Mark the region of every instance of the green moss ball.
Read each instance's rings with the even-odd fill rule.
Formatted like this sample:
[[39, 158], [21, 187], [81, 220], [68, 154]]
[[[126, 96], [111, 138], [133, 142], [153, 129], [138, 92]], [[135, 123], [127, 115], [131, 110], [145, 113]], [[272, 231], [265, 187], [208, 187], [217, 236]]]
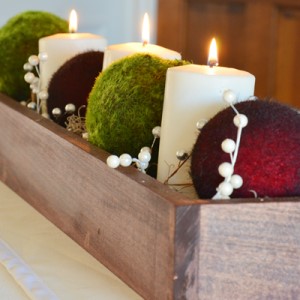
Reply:
[[23, 66], [25, 62], [27, 62], [29, 55], [38, 54], [38, 40], [42, 37], [62, 32], [67, 32], [68, 28], [68, 22], [50, 13], [38, 11], [28, 11], [17, 15], [10, 19], [0, 30], [0, 91], [19, 101], [25, 100], [29, 97], [30, 91], [28, 84], [24, 80], [24, 73]]
[[86, 124], [90, 142], [113, 154], [119, 155], [123, 153], [128, 153], [133, 156], [136, 157], [143, 146], [150, 146], [153, 140], [152, 129], [156, 126], [160, 126], [161, 122], [165, 83], [167, 68], [186, 64], [186, 62], [179, 60], [169, 60], [163, 59], [147, 54], [136, 54], [120, 60], [112, 64], [99, 75], [89, 96], [86, 118]]

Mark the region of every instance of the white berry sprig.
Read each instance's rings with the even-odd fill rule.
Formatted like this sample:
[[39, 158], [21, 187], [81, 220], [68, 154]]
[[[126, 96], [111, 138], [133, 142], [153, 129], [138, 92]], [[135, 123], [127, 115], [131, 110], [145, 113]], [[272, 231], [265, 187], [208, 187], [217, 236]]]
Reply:
[[[40, 73], [39, 68], [39, 64], [42, 62], [47, 60], [47, 56], [44, 54], [39, 54], [39, 56], [35, 55], [31, 55], [28, 59], [28, 61], [24, 64], [23, 69], [27, 72], [24, 76], [24, 80], [30, 85], [30, 88], [32, 93], [35, 97], [35, 99], [32, 99], [27, 105], [27, 107], [33, 110], [35, 110], [39, 113], [41, 113], [41, 103], [42, 101], [46, 101], [48, 98], [48, 92], [45, 90], [41, 90]], [[45, 112], [45, 117], [48, 117], [47, 113]], [[34, 72], [35, 69], [35, 74]]]
[[237, 134], [236, 141], [228, 138], [223, 141], [221, 145], [222, 150], [230, 155], [230, 162], [225, 162], [221, 163], [218, 169], [219, 173], [224, 179], [217, 188], [217, 192], [212, 199], [229, 199], [234, 190], [240, 188], [243, 184], [243, 180], [241, 176], [237, 174], [234, 174], [234, 169], [238, 154], [241, 138], [242, 133], [242, 129], [246, 127], [248, 123], [248, 119], [246, 115], [240, 114], [236, 108], [235, 109], [234, 103], [237, 99], [236, 94], [231, 90], [226, 90], [223, 95], [223, 100], [229, 104], [232, 108], [236, 115], [233, 119], [233, 123], [237, 128]]
[[157, 139], [160, 138], [160, 126], [157, 126], [152, 129], [152, 133], [154, 137], [151, 147], [142, 147], [138, 155], [138, 158], [132, 158], [130, 154], [125, 153], [119, 156], [115, 155], [111, 155], [107, 158], [106, 162], [109, 167], [112, 168], [118, 168], [121, 164], [121, 166], [126, 167], [130, 166], [134, 163], [140, 172], [146, 173], [146, 171], [148, 167], [151, 160], [151, 157], [152, 149]]

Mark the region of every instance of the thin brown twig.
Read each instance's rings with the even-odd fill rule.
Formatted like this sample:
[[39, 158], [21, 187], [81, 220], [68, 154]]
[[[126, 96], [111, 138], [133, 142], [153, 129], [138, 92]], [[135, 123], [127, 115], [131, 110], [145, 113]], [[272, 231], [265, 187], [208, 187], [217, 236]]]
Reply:
[[189, 159], [191, 155], [190, 154], [182, 161], [180, 161], [176, 169], [168, 176], [164, 182], [164, 184], [168, 184], [169, 179], [173, 177], [180, 169], [186, 162]]

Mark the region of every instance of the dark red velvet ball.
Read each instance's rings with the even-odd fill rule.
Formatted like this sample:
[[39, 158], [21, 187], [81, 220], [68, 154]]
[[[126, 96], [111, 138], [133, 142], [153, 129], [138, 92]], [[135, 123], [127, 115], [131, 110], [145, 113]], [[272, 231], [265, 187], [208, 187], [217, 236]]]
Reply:
[[[255, 196], [252, 191], [256, 192], [258, 197], [271, 197], [300, 196], [300, 114], [294, 109], [274, 101], [260, 100], [242, 102], [235, 105], [239, 112], [248, 116], [248, 125], [243, 129], [240, 146], [234, 172], [243, 178], [243, 186], [232, 193], [231, 198], [247, 198]], [[220, 112], [207, 123], [201, 131], [193, 149], [191, 161], [191, 174], [195, 188], [200, 198], [212, 198], [216, 193], [216, 188], [225, 179], [218, 174], [218, 166], [223, 162], [230, 162], [230, 156], [221, 149], [221, 144], [227, 137], [236, 141], [237, 128], [233, 123], [234, 113], [231, 106]]]
[[[57, 107], [61, 109], [62, 113], [64, 113], [66, 104], [73, 103], [77, 109], [83, 105], [87, 105], [87, 99], [97, 77], [102, 70], [104, 53], [100, 51], [88, 51], [75, 56], [62, 65], [54, 74], [50, 81], [48, 89], [49, 97], [47, 101], [47, 107], [50, 117], [55, 120], [52, 114], [52, 110]], [[60, 125], [64, 125], [67, 117], [62, 117], [58, 120]], [[85, 108], [81, 112], [85, 113]]]

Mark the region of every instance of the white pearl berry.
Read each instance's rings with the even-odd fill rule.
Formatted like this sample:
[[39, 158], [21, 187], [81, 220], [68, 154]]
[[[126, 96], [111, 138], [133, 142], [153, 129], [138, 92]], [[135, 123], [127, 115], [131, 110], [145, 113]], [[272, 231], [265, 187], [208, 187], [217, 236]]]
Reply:
[[131, 165], [132, 163], [132, 158], [129, 154], [125, 153], [121, 155], [119, 159], [120, 159], [120, 165], [124, 167], [127, 167]]
[[26, 71], [32, 71], [33, 70], [33, 66], [28, 62], [23, 65], [23, 69]]
[[152, 129], [152, 133], [155, 138], [160, 138], [161, 131], [161, 127], [159, 126], [157, 126]]
[[46, 52], [42, 52], [38, 54], [38, 57], [40, 61], [47, 61], [48, 57], [47, 53]]
[[52, 111], [52, 115], [55, 117], [59, 117], [61, 114], [61, 109], [57, 107], [58, 108], [54, 108]]
[[146, 147], [141, 148], [140, 152], [147, 152], [151, 153], [152, 151], [150, 147], [144, 146]]
[[142, 170], [146, 170], [148, 168], [149, 164], [148, 162], [137, 161], [136, 163], [138, 168]]
[[33, 66], [37, 66], [39, 63], [39, 59], [37, 55], [31, 55], [28, 60], [29, 63]]
[[219, 185], [218, 190], [218, 191], [222, 196], [227, 197], [228, 197], [232, 194], [233, 190], [233, 185], [232, 187], [231, 183], [227, 182], [223, 182]]
[[27, 105], [28, 108], [32, 110], [36, 110], [37, 105], [36, 104], [35, 102], [29, 102]]
[[86, 140], [88, 140], [88, 132], [84, 132], [83, 134], [82, 132], [82, 138]]
[[24, 76], [24, 80], [28, 83], [32, 83], [34, 81], [35, 77], [34, 73], [30, 72], [27, 72]]
[[246, 127], [248, 123], [248, 119], [246, 115], [242, 114], [239, 114], [235, 116], [233, 120], [234, 124], [236, 127], [240, 127], [242, 128]]
[[35, 90], [34, 94], [35, 92], [36, 94], [39, 90], [39, 79], [38, 77], [34, 77], [31, 83], [30, 84], [30, 88], [31, 90]]
[[34, 86], [32, 88], [31, 87], [32, 93], [37, 94], [39, 91], [38, 87]]
[[225, 162], [221, 164], [218, 169], [220, 175], [225, 178], [230, 176], [232, 175], [234, 170], [233, 171], [233, 166], [229, 163], [227, 162]]
[[144, 152], [140, 152], [138, 155], [138, 159], [142, 162], [147, 162], [147, 163], [151, 160], [151, 156], [150, 152], [146, 151], [142, 151]]
[[226, 90], [225, 92], [224, 90], [223, 96], [223, 100], [228, 103], [230, 104], [234, 103], [237, 99], [237, 97], [235, 93], [231, 90]]
[[241, 176], [236, 174], [232, 175], [232, 176], [230, 180], [230, 182], [234, 189], [239, 189], [243, 184], [243, 180]]
[[49, 95], [48, 96], [48, 92], [46, 91], [42, 91], [38, 93], [40, 99], [43, 100], [47, 100]]
[[33, 90], [34, 89], [38, 89], [37, 85], [35, 83], [31, 83], [30, 85], [30, 89]]
[[117, 168], [120, 164], [120, 160], [118, 156], [114, 155], [110, 155], [107, 159], [106, 161], [107, 165], [111, 168]]
[[183, 161], [188, 158], [188, 153], [184, 150], [178, 150], [176, 153], [177, 160], [178, 159], [181, 161]]
[[202, 129], [205, 125], [207, 122], [207, 120], [199, 120], [196, 124], [196, 126], [199, 131], [202, 130]]
[[230, 139], [226, 139], [222, 142], [221, 146], [222, 150], [226, 153], [233, 153], [236, 147], [236, 144], [234, 140]]
[[68, 113], [74, 113], [76, 109], [75, 105], [72, 103], [70, 103], [65, 106], [65, 111]]

